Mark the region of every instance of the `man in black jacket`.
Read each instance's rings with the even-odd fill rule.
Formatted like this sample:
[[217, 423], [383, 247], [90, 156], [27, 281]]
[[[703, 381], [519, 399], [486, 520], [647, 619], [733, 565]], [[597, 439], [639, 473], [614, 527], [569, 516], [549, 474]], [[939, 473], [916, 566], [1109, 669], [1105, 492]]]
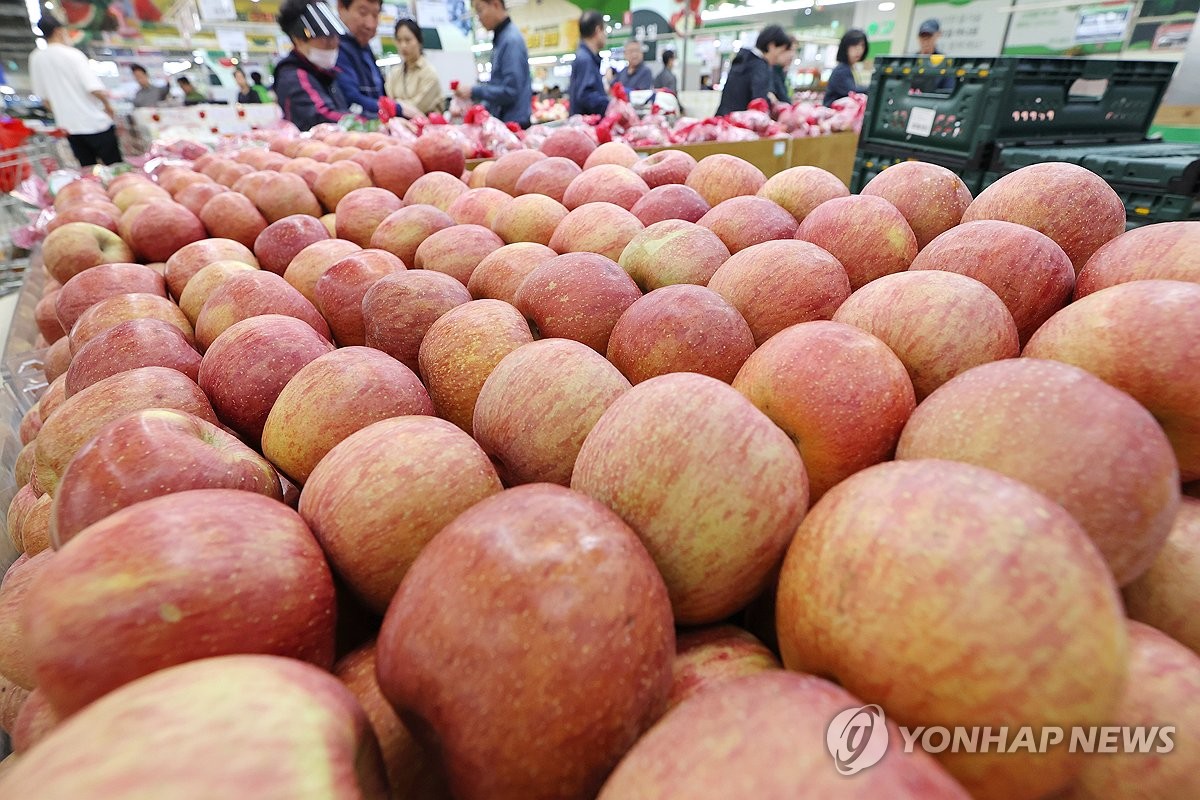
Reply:
[[772, 25], [765, 28], [760, 33], [753, 48], [743, 47], [734, 58], [725, 83], [720, 104], [717, 110], [717, 116], [723, 116], [732, 112], [746, 110], [753, 99], [768, 99], [774, 94], [775, 84], [773, 70], [776, 65], [785, 66], [790, 63], [794, 55], [795, 40], [778, 25]]
[[597, 11], [591, 10], [583, 13], [579, 19], [580, 41], [572, 67], [568, 91], [571, 113], [583, 115], [602, 115], [606, 112], [609, 101], [600, 71], [601, 63], [599, 52], [606, 45], [606, 31], [602, 15]]
[[277, 19], [282, 30], [291, 38], [293, 49], [275, 68], [274, 92], [285, 117], [303, 131], [325, 122], [336, 123], [349, 112], [349, 106], [336, 82], [336, 66], [339, 54], [339, 36], [346, 31], [337, 16], [321, 0], [284, 0]]

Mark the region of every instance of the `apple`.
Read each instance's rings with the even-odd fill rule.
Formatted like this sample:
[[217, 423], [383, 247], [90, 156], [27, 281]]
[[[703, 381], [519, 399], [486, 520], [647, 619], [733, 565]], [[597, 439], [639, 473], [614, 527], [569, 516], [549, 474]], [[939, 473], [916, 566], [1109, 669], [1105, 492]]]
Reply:
[[361, 345], [365, 344], [365, 328], [362, 309], [362, 299], [371, 286], [380, 279], [395, 272], [404, 271], [405, 267], [399, 258], [384, 250], [367, 249], [352, 253], [333, 264], [317, 281], [314, 292], [316, 307], [328, 323], [339, 346]]
[[955, 376], [978, 365], [1017, 357], [1020, 353], [1017, 329], [1011, 314], [997, 295], [978, 280], [954, 273], [937, 271], [907, 271], [882, 277], [857, 290], [838, 309], [831, 319], [862, 329], [883, 341], [903, 362], [911, 378], [918, 403]]
[[14, 465], [14, 477], [16, 482], [19, 486], [23, 486], [28, 483], [32, 474], [35, 458], [35, 448], [31, 441], [21, 447]]
[[484, 161], [478, 164], [475, 168], [469, 171], [468, 184], [472, 189], [477, 188], [487, 188], [486, 178], [488, 173], [495, 162], [493, 161]]
[[57, 341], [67, 334], [57, 315], [57, 297], [61, 290], [53, 290], [36, 303], [34, 311], [35, 322], [40, 336], [49, 344]]
[[563, 195], [562, 201], [567, 210], [573, 210], [585, 204], [599, 202], [609, 202], [629, 210], [648, 193], [649, 188], [641, 178], [628, 168], [613, 164], [604, 164], [585, 170], [573, 179]]
[[586, 132], [577, 128], [564, 127], [552, 131], [541, 144], [541, 153], [548, 157], [564, 157], [573, 161], [582, 168], [586, 163], [591, 154], [597, 149], [597, 143], [590, 130]]
[[85, 222], [73, 222], [61, 226], [47, 235], [42, 244], [42, 255], [43, 263], [50, 276], [63, 285], [72, 277], [96, 265], [115, 263], [126, 263], [134, 260], [133, 252], [120, 236], [103, 227]]
[[1153, 626], [1200, 654], [1200, 500], [1184, 496], [1169, 535], [1150, 568], [1135, 580], [1124, 587], [1125, 607], [1130, 618]]
[[245, 319], [230, 326], [207, 349], [199, 370], [199, 383], [223, 422], [255, 444], [259, 442], [270, 410], [288, 382], [303, 366], [335, 348], [307, 323], [294, 317], [275, 314], [265, 314]]
[[53, 730], [59, 724], [60, 720], [50, 707], [43, 693], [35, 689], [29, 693], [27, 700], [21, 707], [10, 735], [13, 753], [25, 753]]
[[293, 257], [283, 273], [284, 280], [312, 303], [316, 303], [316, 286], [321, 277], [334, 265], [346, 257], [362, 252], [362, 248], [353, 242], [336, 238], [312, 242]]
[[1116, 796], [1185, 797], [1191, 793], [1200, 764], [1200, 752], [1193, 739], [1182, 733], [1200, 722], [1200, 701], [1196, 698], [1200, 685], [1200, 656], [1155, 629], [1137, 622], [1128, 624], [1130, 650], [1129, 677], [1117, 711], [1109, 723], [1125, 729], [1155, 730], [1167, 722], [1175, 729], [1171, 749], [1164, 752], [1164, 733], [1160, 732], [1149, 750], [1111, 753], [1087, 758], [1076, 781], [1065, 796], [1069, 800], [1091, 800]]
[[227, 192], [215, 196], [205, 203], [198, 215], [210, 236], [227, 238], [236, 241], [249, 248], [253, 247], [258, 237], [267, 226], [267, 221], [249, 199], [235, 192]]
[[826, 201], [807, 215], [796, 231], [795, 238], [815, 244], [837, 258], [848, 274], [852, 289], [856, 289], [880, 277], [908, 269], [918, 253], [917, 240], [906, 219], [892, 204], [880, 197], [868, 195], [857, 195]]
[[457, 197], [446, 212], [457, 225], [468, 224], [482, 225], [490, 228], [497, 213], [512, 197], [497, 189], [482, 187], [470, 189]]
[[389, 785], [394, 797], [418, 800], [438, 800], [449, 796], [437, 767], [424, 748], [420, 746], [383, 695], [376, 676], [376, 646], [373, 640], [338, 660], [333, 672], [354, 694], [366, 713], [382, 752]]
[[623, 142], [611, 141], [600, 144], [588, 157], [583, 166], [584, 170], [603, 164], [613, 164], [629, 168], [639, 161], [639, 155], [633, 148]]
[[376, 186], [390, 191], [399, 198], [403, 197], [414, 182], [423, 175], [425, 171], [421, 161], [410, 147], [399, 145], [392, 145], [376, 151], [371, 158], [371, 175]]
[[[309, 216], [315, 218], [320, 217], [323, 212], [321, 204], [304, 178], [298, 175], [280, 172], [267, 174], [267, 178], [259, 189], [250, 196], [268, 223], [274, 223], [291, 216]], [[321, 177], [333, 167], [331, 167], [321, 171]]]
[[178, 370], [195, 382], [197, 378], [201, 357], [178, 328], [159, 319], [129, 319], [108, 329], [90, 341], [77, 352], [66, 373], [65, 388], [67, 398], [104, 379], [128, 370], [149, 366], [166, 367]]
[[755, 351], [754, 335], [737, 310], [713, 291], [702, 286], [682, 284], [656, 289], [633, 303], [618, 319], [608, 344], [607, 357], [633, 385], [656, 376], [676, 372], [700, 373], [731, 384], [745, 360]]
[[747, 248], [767, 241], [793, 239], [798, 227], [792, 214], [773, 202], [757, 196], [740, 196], [726, 200], [715, 206], [700, 219], [698, 224], [713, 231], [726, 245], [732, 254]]
[[[22, 556], [8, 568], [0, 585], [0, 675], [15, 686], [28, 691], [35, 688], [36, 681], [29, 658], [21, 623], [21, 614], [31, 583], [44, 569], [55, 552], [51, 550], [45, 550], [33, 556]], [[11, 734], [12, 728], [5, 728]]]
[[1166, 539], [1179, 507], [1179, 473], [1169, 440], [1151, 415], [1132, 398], [1083, 370], [1058, 362], [1022, 357], [972, 368], [935, 391], [912, 415], [898, 444], [897, 459], [933, 458], [965, 462], [993, 470], [1027, 484], [1068, 511], [1091, 538], [1113, 572], [1118, 585], [1126, 584], [1148, 569]]
[[421, 343], [430, 325], [450, 309], [471, 301], [471, 296], [459, 281], [445, 274], [426, 270], [413, 270], [394, 273], [379, 280], [364, 294], [362, 305], [366, 346], [381, 350], [404, 364], [414, 371], [418, 370], [418, 354]]
[[156, 261], [165, 262], [177, 251], [190, 243], [206, 239], [208, 234], [200, 219], [186, 207], [174, 202], [152, 203], [132, 221], [128, 240], [134, 251], [143, 261], [151, 262]]
[[166, 297], [166, 286], [163, 276], [153, 270], [139, 264], [109, 264], [94, 267], [71, 278], [55, 296], [53, 303], [56, 315], [64, 330], [69, 330], [86, 310], [96, 303], [115, 295], [133, 293], [153, 294]]
[[65, 374], [55, 380], [45, 388], [42, 395], [37, 404], [40, 416], [43, 422], [47, 421], [58, 407], [66, 400], [65, 381]]
[[51, 548], [50, 524], [52, 505], [52, 497], [48, 494], [43, 494], [35, 500], [20, 523], [22, 551], [30, 557], [34, 556]]
[[171, 202], [172, 198], [169, 192], [148, 180], [140, 180], [123, 186], [117, 191], [111, 195], [112, 202], [124, 212], [129, 208], [140, 203], [156, 203]]
[[317, 217], [303, 214], [295, 214], [278, 220], [267, 226], [256, 238], [253, 249], [261, 268], [282, 276], [295, 256], [312, 243], [332, 238], [325, 226]]
[[[305, 484], [300, 501], [300, 513], [313, 530], [337, 572], [369, 609], [383, 613], [418, 554], [443, 527], [480, 500], [503, 490], [489, 459], [468, 435], [446, 421], [428, 416], [397, 416], [365, 427], [342, 440], [318, 463]], [[406, 488], [404, 492], [391, 491], [392, 481], [400, 481]], [[377, 480], [386, 473], [388, 482]]]
[[19, 437], [23, 445], [27, 445], [33, 441], [38, 433], [43, 422], [40, 415], [38, 405], [36, 402], [22, 417], [19, 427]]
[[651, 189], [666, 185], [685, 184], [691, 172], [697, 165], [696, 159], [687, 152], [680, 150], [661, 150], [640, 160], [631, 167], [635, 173], [644, 180]]
[[830, 755], [827, 727], [839, 713], [862, 705], [862, 701], [840, 687], [818, 677], [773, 670], [719, 686], [673, 711], [639, 740], [614, 771], [599, 794], [599, 800], [688, 798], [692, 800], [723, 800], [734, 797], [773, 800], [806, 797], [839, 798], [888, 798], [892, 800], [968, 800], [969, 795], [921, 749], [906, 754], [902, 737], [895, 723], [879, 718], [879, 731], [860, 734], [869, 739], [855, 743], [862, 747], [878, 745], [884, 758], [877, 764], [850, 777], [839, 774]]
[[470, 434], [477, 400], [485, 380], [508, 353], [534, 340], [523, 316], [508, 303], [492, 299], [480, 299], [452, 308], [430, 325], [418, 351], [419, 370], [437, 414]]
[[527, 276], [518, 289], [514, 304], [531, 322], [537, 336], [571, 339], [582, 343], [603, 354], [607, 351], [610, 336], [618, 318], [642, 295], [636, 284], [620, 266], [605, 256], [589, 253], [569, 253], [546, 261]]
[[461, 148], [448, 130], [442, 130], [437, 126], [429, 126], [413, 145], [413, 151], [419, 159], [425, 172], [430, 173], [442, 171], [456, 178], [465, 171], [465, 157]]
[[945, 167], [920, 161], [906, 161], [889, 166], [869, 181], [861, 190], [861, 194], [881, 197], [896, 207], [908, 222], [917, 240], [918, 249], [923, 248], [936, 237], [959, 224], [972, 199], [970, 191], [959, 176]]
[[332, 212], [322, 215], [319, 219], [331, 237], [337, 238], [336, 213]]
[[[497, 159], [486, 175], [486, 186], [503, 192], [511, 196], [523, 193], [517, 191], [516, 187], [519, 179], [530, 167], [539, 162], [546, 160], [547, 156], [537, 150], [521, 149], [502, 154]], [[580, 171], [577, 164], [576, 172]]]
[[[1009, 726], [1089, 726], [1110, 724], [1126, 678], [1127, 642], [1120, 599], [1107, 566], [1083, 530], [1060, 506], [1018, 481], [970, 464], [927, 460], [882, 464], [853, 475], [814, 506], [792, 541], [778, 582], [777, 623], [783, 662], [788, 669], [829, 676], [867, 703], [885, 704], [889, 717], [904, 725], [986, 726], [1004, 719]], [[937, 756], [945, 768], [976, 798], [1044, 797], [1066, 787], [1083, 763], [1065, 742], [1044, 752], [943, 752]], [[1039, 624], [1013, 624], [1013, 620], [1040, 620]]]
[[228, 188], [213, 181], [191, 183], [174, 196], [176, 201], [187, 208], [198, 218], [207, 202], [217, 195], [231, 190]]
[[620, 256], [620, 264], [642, 290], [649, 291], [673, 284], [690, 283], [704, 286], [716, 271], [730, 256], [729, 250], [716, 234], [707, 229], [687, 221], [670, 219], [651, 224], [632, 238]]
[[335, 230], [337, 238], [347, 240], [361, 247], [368, 247], [373, 233], [384, 218], [404, 205], [403, 201], [387, 190], [373, 187], [363, 187], [352, 190], [339, 199], [336, 208]]
[[1032, 165], [1007, 174], [983, 191], [965, 211], [962, 221], [999, 220], [1025, 225], [1046, 235], [1057, 243], [1071, 260], [1077, 274], [1100, 247], [1125, 232], [1126, 212], [1120, 196], [1099, 176], [1083, 167], [1068, 163], [1052, 162]]
[[81, 177], [61, 187], [54, 195], [54, 204], [56, 208], [66, 207], [79, 202], [107, 201], [109, 196], [99, 181], [85, 177]]
[[316, 334], [328, 341], [332, 338], [328, 325], [315, 306], [277, 274], [263, 270], [253, 270], [232, 276], [213, 291], [199, 313], [196, 326], [196, 340], [202, 351], [207, 351], [219, 336], [236, 323], [264, 314], [284, 315], [298, 319], [309, 325]]
[[316, 180], [328, 166], [309, 157], [301, 157], [290, 158], [287, 163], [281, 166], [280, 172], [300, 175], [310, 188], [315, 184]]
[[758, 192], [758, 196], [773, 201], [793, 215], [797, 223], [801, 223], [810, 212], [828, 200], [850, 196], [849, 191], [844, 183], [832, 173], [816, 166], [797, 166], [780, 172], [768, 178]]
[[881, 340], [855, 327], [836, 322], [814, 321], [788, 327], [765, 342], [747, 359], [732, 385], [791, 437], [804, 459], [814, 501], [852, 474], [891, 458], [901, 433], [915, 406], [914, 390], [904, 364]]
[[728, 385], [707, 376], [677, 373], [653, 378], [633, 387], [609, 407], [583, 443], [571, 479], [571, 487], [593, 497], [616, 512], [638, 533], [664, 577], [678, 625], [702, 624], [723, 619], [745, 606], [768, 585], [808, 505], [808, 477], [796, 445], [770, 419]]
[[190, 413], [215, 424], [217, 420], [209, 400], [196, 383], [176, 369], [152, 366], [125, 371], [101, 380], [66, 399], [46, 420], [36, 440], [35, 476], [42, 489], [52, 495], [72, 459], [105, 425], [132, 412], [148, 408], [171, 408]]
[[426, 269], [445, 273], [455, 278], [466, 287], [473, 272], [483, 258], [503, 246], [505, 242], [488, 228], [481, 225], [468, 225], [460, 224], [433, 233], [419, 245], [414, 256], [413, 264], [416, 269]]
[[698, 192], [712, 208], [731, 198], [746, 195], [756, 195], [766, 182], [766, 177], [759, 168], [740, 158], [726, 154], [714, 154], [701, 159], [687, 175], [686, 185]]
[[1023, 346], [1038, 328], [1070, 299], [1075, 277], [1070, 260], [1060, 247], [1048, 237], [1022, 225], [1000, 221], [979, 221], [965, 223], [941, 235], [919, 252], [910, 266], [910, 270], [940, 270], [959, 273], [980, 281], [993, 290], [1007, 306], [1017, 326], [1020, 341]]
[[630, 527], [602, 505], [562, 487], [538, 485], [514, 488], [479, 502], [448, 525], [423, 549], [392, 601], [377, 642], [377, 673], [383, 694], [425, 743], [436, 747], [456, 798], [592, 798], [620, 758], [663, 712], [670, 689], [674, 639], [667, 594], [656, 568]]
[[88, 203], [72, 206], [61, 210], [57, 210], [53, 218], [47, 223], [46, 228], [47, 233], [52, 232], [63, 225], [74, 222], [81, 222], [90, 223], [117, 233], [120, 213], [116, 206], [109, 203]]
[[647, 227], [655, 223], [667, 220], [683, 220], [689, 222], [697, 222], [709, 212], [710, 208], [708, 204], [695, 190], [680, 184], [666, 184], [652, 189], [631, 207], [631, 212]]
[[1102, 289], [1134, 280], [1162, 279], [1200, 282], [1200, 221], [1185, 222], [1167, 222], [1139, 227], [1122, 234], [1104, 245], [1093, 254], [1079, 273], [1075, 289], [1075, 298], [1079, 299]]
[[186, 412], [161, 407], [137, 411], [106, 424], [72, 459], [54, 496], [51, 521], [51, 540], [59, 550], [88, 527], [129, 506], [154, 497], [200, 489], [233, 489], [252, 492], [281, 501], [282, 495], [278, 476], [271, 464], [240, 441], [216, 425]]
[[258, 270], [255, 266], [236, 260], [221, 260], [209, 264], [193, 275], [179, 298], [180, 309], [194, 326], [205, 303], [215, 290], [236, 274]]
[[89, 342], [107, 330], [127, 320], [140, 319], [158, 319], [177, 327], [190, 343], [194, 340], [192, 326], [176, 305], [166, 298], [156, 294], [132, 293], [111, 296], [93, 305], [78, 318], [70, 333], [70, 345], [73, 355], [77, 353]]
[[311, 189], [325, 210], [331, 212], [335, 210], [343, 198], [355, 190], [372, 187], [371, 179], [366, 169], [355, 161], [339, 160], [317, 177]]
[[304, 485], [318, 463], [339, 443], [354, 433], [380, 420], [407, 415], [432, 415], [434, 410], [428, 394], [413, 371], [386, 354], [367, 347], [352, 346], [342, 348], [317, 358], [300, 369], [278, 395], [266, 420], [262, 435], [263, 454], [297, 485]]
[[516, 197], [504, 203], [496, 210], [492, 219], [491, 228], [506, 243], [511, 244], [527, 242], [545, 245], [550, 242], [557, 229], [568, 214], [567, 209], [557, 200], [541, 194], [528, 194]]
[[768, 242], [750, 247], [731, 257], [717, 269], [708, 282], [708, 287], [736, 308], [749, 325], [759, 346], [784, 329], [800, 323], [830, 319], [851, 293], [850, 280], [839, 261], [821, 248], [806, 242], [794, 240]]
[[723, 691], [729, 683], [743, 677], [782, 668], [777, 657], [765, 645], [748, 631], [727, 624], [691, 630], [677, 635], [676, 654], [673, 666], [673, 682], [669, 705], [671, 709], [700, 694], [714, 690]]
[[467, 285], [471, 295], [477, 299], [498, 299], [510, 304], [514, 303], [517, 290], [526, 277], [539, 266], [557, 255], [554, 251], [544, 245], [532, 242], [519, 242], [503, 246], [483, 258], [472, 273]]
[[[38, 499], [31, 484], [27, 483], [20, 488], [14, 495], [8, 507], [6, 517], [6, 523], [8, 538], [17, 552], [23, 552], [23, 528], [24, 520]], [[2, 667], [0, 665], [0, 674], [6, 674]]]
[[641, 222], [629, 211], [611, 203], [599, 202], [585, 204], [569, 212], [558, 225], [548, 243], [549, 247], [559, 253], [591, 252], [604, 256], [611, 260], [616, 261], [634, 236], [644, 228]]
[[215, 262], [228, 260], [241, 262], [257, 268], [259, 263], [253, 252], [245, 245], [235, 240], [216, 238], [193, 243], [183, 248], [167, 260], [164, 275], [172, 297], [179, 299], [191, 278], [203, 268]]
[[588, 434], [606, 409], [631, 386], [614, 366], [584, 345], [565, 339], [544, 339], [516, 348], [502, 358], [483, 382], [475, 406], [472, 428], [475, 439], [493, 461], [507, 486], [529, 483], [569, 484], [579, 450]]
[[378, 226], [370, 241], [371, 248], [386, 250], [401, 259], [407, 267], [413, 265], [417, 249], [424, 240], [437, 231], [453, 227], [455, 222], [441, 209], [432, 205], [422, 204], [411, 204], [389, 214]]
[[430, 172], [416, 180], [404, 195], [404, 202], [411, 205], [427, 205], [435, 207], [444, 212], [448, 210], [454, 201], [469, 190], [465, 182], [447, 173], [440, 172]]
[[[548, 196], [561, 203], [564, 202], [564, 195], [571, 184], [582, 172], [581, 168], [572, 160], [563, 157], [543, 158], [529, 166], [520, 176], [514, 186], [513, 192], [518, 195], [533, 194], [540, 194]], [[538, 151], [523, 151], [537, 153], [541, 155]]]
[[[0, 789], [12, 797], [109, 797], [150, 795], [189, 800], [215, 796], [232, 797], [244, 793], [247, 786], [270, 787], [261, 795], [293, 798], [342, 797], [385, 797], [388, 792], [379, 753], [366, 716], [352, 694], [328, 672], [292, 659], [254, 654], [205, 659], [170, 668], [124, 686], [60, 725], [21, 758], [21, 764], [0, 779]], [[118, 752], [113, 757], [79, 762], [78, 754], [108, 736]], [[211, 758], [224, 767], [213, 771]]]

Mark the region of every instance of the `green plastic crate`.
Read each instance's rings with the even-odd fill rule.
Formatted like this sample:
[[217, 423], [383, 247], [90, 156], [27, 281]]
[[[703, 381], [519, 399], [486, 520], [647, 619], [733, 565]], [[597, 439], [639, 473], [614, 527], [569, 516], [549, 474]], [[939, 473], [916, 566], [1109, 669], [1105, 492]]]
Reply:
[[1200, 145], [1149, 141], [1136, 144], [1074, 146], [1070, 147], [1039, 146], [1021, 147], [1005, 147], [997, 150], [993, 160], [993, 167], [1003, 173], [1030, 165], [1053, 161], [1069, 162], [1086, 167], [1111, 183], [1142, 187], [1164, 193], [1186, 195], [1200, 194]]
[[999, 175], [968, 167], [965, 162], [929, 156], [918, 151], [887, 148], [868, 149], [860, 148], [856, 155], [854, 170], [850, 186], [852, 193], [858, 193], [873, 178], [885, 169], [895, 164], [907, 161], [923, 161], [940, 165], [956, 173], [964, 182], [973, 195], [977, 194], [997, 179]]
[[[884, 146], [903, 147], [963, 160], [972, 168], [988, 168], [995, 144], [1122, 142], [1143, 140], [1175, 71], [1175, 63], [1152, 61], [1122, 61], [1101, 59], [1012, 57], [975, 58], [936, 56], [884, 56], [877, 58], [861, 138], [866, 147]], [[953, 76], [955, 88], [941, 94], [913, 91], [913, 82]]]
[[1162, 222], [1177, 221], [1200, 220], [1200, 197], [1150, 192], [1134, 187], [1126, 187], [1114, 185], [1113, 187], [1121, 197], [1126, 209], [1128, 226], [1133, 227]]

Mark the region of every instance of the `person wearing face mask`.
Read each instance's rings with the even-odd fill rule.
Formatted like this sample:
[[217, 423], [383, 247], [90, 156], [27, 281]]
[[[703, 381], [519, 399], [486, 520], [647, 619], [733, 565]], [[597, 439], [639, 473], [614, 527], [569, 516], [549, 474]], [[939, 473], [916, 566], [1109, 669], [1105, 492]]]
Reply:
[[351, 106], [359, 106], [364, 114], [371, 117], [377, 117], [379, 109], [379, 99], [384, 93], [384, 78], [377, 64], [369, 43], [376, 36], [383, 0], [338, 0], [338, 14], [347, 31], [340, 39], [336, 78], [343, 95]]
[[305, 132], [320, 123], [336, 123], [349, 112], [349, 105], [336, 81], [336, 72], [339, 53], [339, 37], [346, 31], [338, 17], [320, 0], [283, 0], [277, 19], [282, 31], [290, 37], [294, 49], [275, 68], [274, 92], [285, 118]]

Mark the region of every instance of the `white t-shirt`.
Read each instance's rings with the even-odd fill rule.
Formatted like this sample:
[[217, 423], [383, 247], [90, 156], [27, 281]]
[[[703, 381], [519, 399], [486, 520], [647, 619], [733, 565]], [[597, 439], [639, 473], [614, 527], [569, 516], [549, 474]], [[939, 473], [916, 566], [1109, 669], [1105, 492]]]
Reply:
[[70, 134], [86, 135], [107, 131], [114, 123], [105, 111], [102, 102], [90, 92], [103, 90], [103, 84], [90, 67], [86, 55], [75, 47], [51, 42], [46, 48], [33, 51], [28, 59], [34, 93], [49, 102], [56, 124]]

